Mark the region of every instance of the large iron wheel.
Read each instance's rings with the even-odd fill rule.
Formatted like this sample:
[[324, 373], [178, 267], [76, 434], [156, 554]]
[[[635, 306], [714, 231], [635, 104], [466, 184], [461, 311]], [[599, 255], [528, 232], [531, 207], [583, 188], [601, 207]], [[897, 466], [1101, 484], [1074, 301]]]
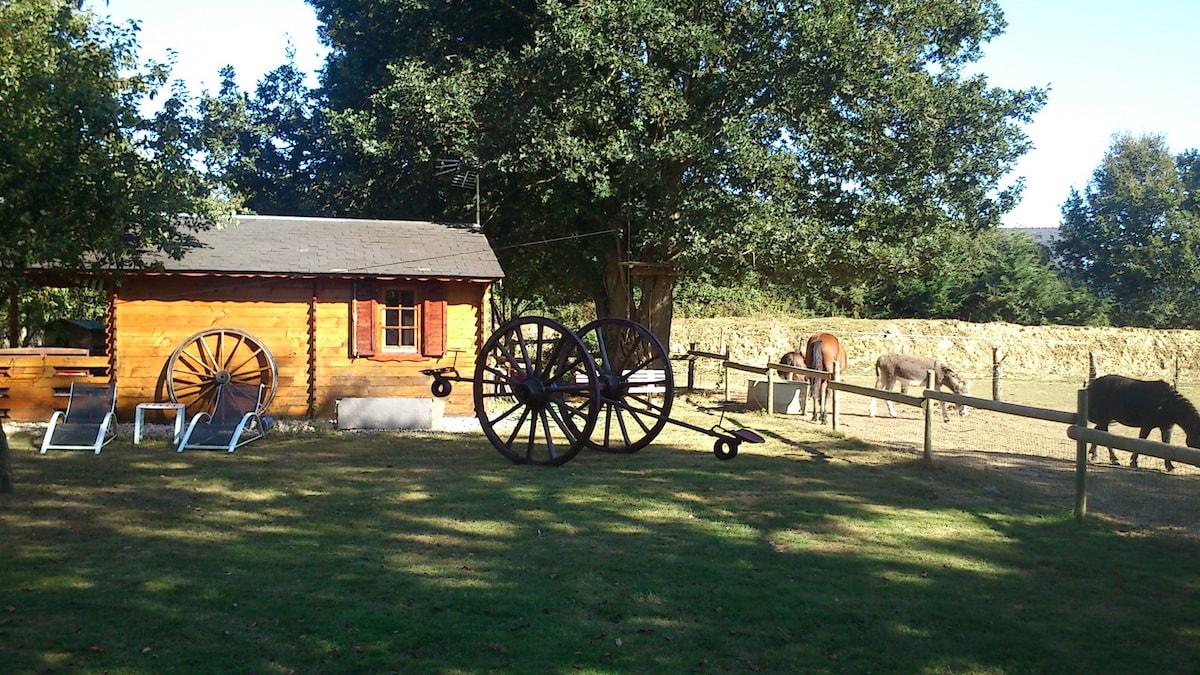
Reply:
[[669, 420], [674, 394], [672, 367], [666, 350], [661, 343], [647, 328], [636, 322], [619, 318], [603, 318], [589, 323], [579, 330], [578, 334], [595, 361], [600, 382], [600, 394], [596, 426], [587, 437], [586, 445], [593, 449], [618, 453], [634, 453], [652, 442]]
[[212, 411], [218, 386], [232, 382], [264, 385], [263, 397], [259, 412], [267, 410], [275, 395], [278, 382], [277, 365], [272, 355], [259, 339], [244, 331], [232, 328], [211, 328], [199, 332], [187, 338], [172, 354], [167, 365], [166, 382], [167, 392], [172, 402], [185, 404], [188, 417], [202, 411]]
[[582, 449], [596, 422], [599, 384], [593, 359], [577, 336], [559, 323], [543, 317], [521, 317], [502, 325], [485, 343], [476, 362], [474, 385], [474, 405], [482, 429], [495, 448], [514, 463], [553, 466], [568, 462]]

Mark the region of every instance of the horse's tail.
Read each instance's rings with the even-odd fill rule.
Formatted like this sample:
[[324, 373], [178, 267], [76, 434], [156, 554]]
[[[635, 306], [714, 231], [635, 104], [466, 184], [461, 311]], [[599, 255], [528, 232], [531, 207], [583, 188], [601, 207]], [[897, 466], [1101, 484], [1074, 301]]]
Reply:
[[807, 355], [807, 367], [812, 370], [825, 371], [824, 365], [823, 342], [819, 340], [809, 343], [809, 351]]

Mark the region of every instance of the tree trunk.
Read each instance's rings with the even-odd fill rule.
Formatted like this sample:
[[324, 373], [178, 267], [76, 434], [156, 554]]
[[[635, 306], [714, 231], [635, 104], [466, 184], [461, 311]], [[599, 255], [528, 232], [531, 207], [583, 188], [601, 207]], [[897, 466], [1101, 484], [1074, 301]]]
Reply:
[[13, 475], [11, 469], [11, 461], [10, 450], [6, 434], [0, 422], [0, 493], [9, 494], [14, 493], [14, 484]]
[[641, 301], [637, 307], [633, 319], [645, 326], [670, 352], [670, 336], [673, 317], [673, 293], [675, 278], [674, 274], [669, 273], [654, 273], [637, 277], [641, 292]]
[[8, 346], [14, 348], [20, 345], [19, 297], [16, 291], [12, 290], [9, 295], [8, 322]]
[[604, 277], [602, 281], [602, 297], [595, 298], [597, 318], [615, 317], [624, 318], [631, 318], [630, 299], [632, 295], [632, 290], [629, 285], [629, 277], [628, 270], [622, 263], [617, 254], [613, 253], [606, 259]]

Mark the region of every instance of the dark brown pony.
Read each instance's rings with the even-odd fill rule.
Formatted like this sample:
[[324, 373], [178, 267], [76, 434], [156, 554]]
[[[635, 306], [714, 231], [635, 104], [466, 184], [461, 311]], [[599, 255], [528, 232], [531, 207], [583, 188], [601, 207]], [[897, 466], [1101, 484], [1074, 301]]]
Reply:
[[[807, 341], [805, 366], [812, 370], [831, 372], [836, 364], [839, 374], [844, 374], [848, 364], [848, 356], [835, 335], [823, 332], [812, 335]], [[826, 420], [827, 403], [830, 392], [827, 378], [810, 378], [809, 395], [813, 400], [812, 420], [817, 420], [819, 411], [819, 419], [823, 424]]]
[[[1179, 424], [1185, 430], [1187, 447], [1200, 448], [1200, 415], [1190, 401], [1164, 381], [1138, 380], [1118, 375], [1105, 375], [1088, 384], [1088, 417], [1098, 430], [1107, 431], [1109, 424], [1114, 421], [1126, 426], [1141, 428], [1139, 438], [1146, 439], [1154, 428], [1159, 428], [1163, 443], [1169, 443], [1173, 426]], [[1110, 446], [1109, 456], [1111, 464], [1120, 464]], [[1130, 467], [1137, 467], [1138, 453], [1131, 456]], [[1164, 460], [1166, 469], [1170, 472], [1174, 468], [1171, 460]], [[1090, 459], [1096, 459], [1096, 443], [1090, 449]]]

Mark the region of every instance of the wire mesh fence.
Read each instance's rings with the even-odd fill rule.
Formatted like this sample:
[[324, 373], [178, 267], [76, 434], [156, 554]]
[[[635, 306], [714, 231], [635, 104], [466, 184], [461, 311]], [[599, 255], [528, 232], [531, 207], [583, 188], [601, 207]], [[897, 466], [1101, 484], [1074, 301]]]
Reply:
[[[1070, 511], [1076, 504], [1077, 442], [1068, 437], [1066, 424], [975, 408], [962, 417], [955, 406], [950, 405], [950, 422], [943, 422], [935, 401], [932, 444], [934, 462], [951, 463], [997, 476], [996, 485], [985, 485], [983, 489], [1000, 491], [1013, 482], [1034, 490], [1043, 498]], [[1087, 468], [1087, 514], [1102, 517], [1131, 532], [1166, 532], [1191, 538], [1200, 538], [1200, 468], [1177, 461], [1169, 473], [1161, 458], [1141, 456], [1137, 468], [1130, 466], [1130, 453], [1115, 449], [1119, 464], [1110, 464], [1107, 448], [1101, 446]], [[870, 444], [921, 453], [925, 442], [924, 412], [919, 408], [896, 404], [896, 418], [892, 418], [883, 399], [876, 402], [876, 417], [869, 416], [870, 398], [840, 391], [839, 431]], [[762, 377], [727, 368], [717, 359], [677, 360], [677, 381], [682, 388], [690, 372], [694, 388], [731, 402], [765, 407], [763, 400], [755, 401], [754, 381]], [[1010, 379], [1001, 388], [1005, 401], [1067, 412], [1075, 411], [1077, 392], [1085, 381]], [[1200, 391], [1200, 381], [1179, 381], [1179, 391], [1190, 397]], [[1139, 430], [1113, 425], [1109, 430], [1121, 436], [1137, 437]], [[873, 387], [874, 379], [860, 374], [847, 378], [851, 383]], [[990, 382], [985, 381], [972, 393], [990, 399]], [[1160, 439], [1156, 430], [1151, 439]]]

